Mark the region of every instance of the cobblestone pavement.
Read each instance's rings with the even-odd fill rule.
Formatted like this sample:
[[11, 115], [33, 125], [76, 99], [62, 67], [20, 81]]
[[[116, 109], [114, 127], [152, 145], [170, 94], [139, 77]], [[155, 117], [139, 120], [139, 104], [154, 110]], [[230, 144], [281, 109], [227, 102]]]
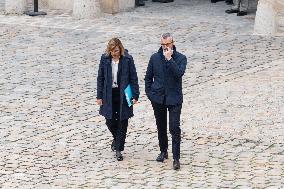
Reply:
[[[284, 52], [284, 37], [268, 37], [252, 35], [253, 31], [254, 14], [242, 17], [223, 13], [228, 7], [222, 2], [211, 4], [206, 0], [177, 0], [170, 4], [160, 4], [147, 1], [145, 7], [140, 7], [131, 12], [105, 16], [92, 20], [74, 20], [67, 14], [62, 14], [58, 11], [49, 11], [47, 17], [9, 16], [0, 15], [0, 145], [0, 188], [40, 188], [44, 189], [77, 188], [148, 188], [284, 188], [284, 182]], [[145, 96], [143, 80], [149, 56], [159, 48], [159, 35], [164, 31], [170, 31], [174, 33], [177, 48], [187, 55], [189, 61], [184, 78], [184, 90], [185, 98], [182, 114], [181, 171], [172, 171], [172, 154], [164, 164], [154, 161], [159, 150], [153, 114], [150, 103]], [[114, 36], [120, 37], [135, 59], [141, 90], [141, 98], [135, 109], [136, 116], [131, 119], [124, 153], [125, 161], [117, 162], [110, 149], [111, 137], [105, 125], [103, 117], [98, 115], [98, 108], [95, 103], [96, 75], [99, 59], [106, 46], [106, 41]]]

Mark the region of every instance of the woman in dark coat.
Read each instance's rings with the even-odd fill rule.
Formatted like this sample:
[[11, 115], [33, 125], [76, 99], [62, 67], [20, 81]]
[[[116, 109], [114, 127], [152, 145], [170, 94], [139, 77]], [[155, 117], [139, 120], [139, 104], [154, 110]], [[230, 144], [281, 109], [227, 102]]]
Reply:
[[100, 114], [104, 116], [106, 120], [106, 124], [111, 133], [113, 137], [111, 148], [114, 151], [116, 151], [116, 157], [118, 161], [122, 161], [123, 157], [121, 153], [124, 149], [125, 140], [127, 131], [128, 123], [128, 119], [133, 116], [133, 105], [129, 107], [126, 98], [124, 91], [126, 87], [130, 84], [131, 89], [132, 93], [132, 104], [136, 104], [138, 100], [139, 96], [139, 90], [138, 79], [135, 66], [134, 61], [131, 55], [129, 55], [127, 50], [123, 46], [121, 42], [118, 38], [112, 38], [108, 43], [105, 53], [101, 57], [98, 73], [97, 82], [97, 104], [100, 105]]

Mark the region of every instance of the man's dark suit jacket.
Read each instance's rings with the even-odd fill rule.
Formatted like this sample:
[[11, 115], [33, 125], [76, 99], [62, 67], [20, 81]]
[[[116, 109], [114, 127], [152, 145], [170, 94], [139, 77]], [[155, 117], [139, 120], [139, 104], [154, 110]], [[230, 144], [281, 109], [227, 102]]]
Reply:
[[184, 75], [187, 63], [187, 57], [177, 51], [174, 45], [172, 59], [166, 60], [163, 54], [163, 50], [161, 47], [158, 52], [152, 55], [149, 62], [145, 77], [145, 91], [148, 98], [152, 101], [156, 103], [168, 105], [175, 105], [182, 104], [183, 100], [182, 85], [182, 76]]

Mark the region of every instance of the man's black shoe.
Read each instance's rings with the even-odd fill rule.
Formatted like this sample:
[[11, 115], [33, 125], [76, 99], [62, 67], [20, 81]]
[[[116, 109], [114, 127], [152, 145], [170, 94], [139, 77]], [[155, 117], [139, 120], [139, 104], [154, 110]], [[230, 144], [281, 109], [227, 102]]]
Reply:
[[114, 151], [116, 150], [115, 141], [116, 140], [113, 140], [111, 146], [111, 150]]
[[241, 11], [237, 13], [237, 16], [243, 16], [247, 15], [247, 12], [243, 11]]
[[239, 13], [239, 10], [231, 9], [224, 11], [229, 14], [235, 13]]
[[123, 159], [123, 155], [122, 157], [121, 151], [116, 151], [116, 157], [118, 161], [122, 161]]
[[152, 2], [156, 2], [165, 3], [173, 2], [173, 0], [152, 0]]
[[137, 6], [145, 6], [145, 3], [143, 2], [139, 2]]
[[157, 162], [162, 162], [165, 160], [163, 159], [168, 159], [168, 153], [166, 152], [161, 152], [156, 159]]
[[136, 6], [145, 6], [145, 4], [144, 0], [136, 0], [135, 2]]
[[179, 170], [180, 168], [180, 164], [179, 160], [174, 159], [173, 166], [174, 171], [175, 170]]
[[233, 4], [233, 0], [226, 0], [226, 4], [228, 5], [232, 5]]
[[215, 3], [221, 1], [225, 1], [223, 0], [211, 0], [211, 3]]

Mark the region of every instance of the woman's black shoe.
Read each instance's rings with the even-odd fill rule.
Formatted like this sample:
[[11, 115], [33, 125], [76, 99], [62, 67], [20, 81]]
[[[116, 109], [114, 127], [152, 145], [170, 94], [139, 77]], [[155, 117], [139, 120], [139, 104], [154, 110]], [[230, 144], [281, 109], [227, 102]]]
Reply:
[[121, 151], [116, 151], [116, 157], [118, 161], [122, 161], [123, 159], [123, 155], [122, 157]]
[[156, 159], [157, 162], [162, 162], [165, 160], [163, 159], [168, 159], [168, 153], [166, 152], [161, 152]]

